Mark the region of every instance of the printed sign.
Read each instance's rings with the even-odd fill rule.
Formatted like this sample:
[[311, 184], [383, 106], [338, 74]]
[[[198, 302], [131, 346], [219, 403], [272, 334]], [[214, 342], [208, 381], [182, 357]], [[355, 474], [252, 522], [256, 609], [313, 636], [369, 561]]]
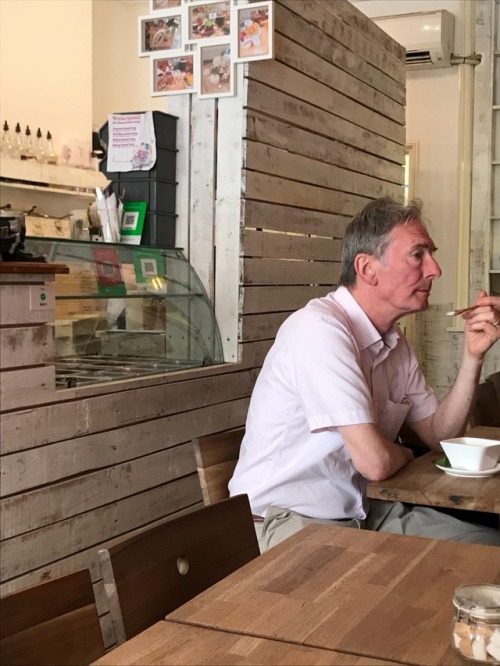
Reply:
[[165, 269], [164, 271], [163, 255], [161, 251], [153, 248], [142, 248], [134, 251], [134, 264], [137, 283], [149, 283], [156, 278], [164, 278]]
[[115, 296], [119, 296], [126, 295], [126, 289], [122, 274], [118, 252], [115, 248], [108, 247], [101, 245], [92, 249], [99, 293], [104, 295]]

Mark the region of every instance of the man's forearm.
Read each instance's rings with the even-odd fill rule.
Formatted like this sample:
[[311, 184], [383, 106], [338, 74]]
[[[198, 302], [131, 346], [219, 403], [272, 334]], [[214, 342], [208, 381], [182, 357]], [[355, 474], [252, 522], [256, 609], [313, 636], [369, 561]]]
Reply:
[[471, 408], [479, 380], [483, 361], [469, 356], [465, 353], [455, 382], [449, 393], [442, 401], [432, 419], [432, 431], [433, 439], [437, 442], [445, 438], [460, 436], [466, 428]]
[[345, 442], [351, 456], [352, 462], [357, 471], [368, 480], [373, 481], [383, 480], [391, 476], [415, 457], [410, 449], [385, 439], [374, 424], [367, 423], [355, 425], [337, 427]]

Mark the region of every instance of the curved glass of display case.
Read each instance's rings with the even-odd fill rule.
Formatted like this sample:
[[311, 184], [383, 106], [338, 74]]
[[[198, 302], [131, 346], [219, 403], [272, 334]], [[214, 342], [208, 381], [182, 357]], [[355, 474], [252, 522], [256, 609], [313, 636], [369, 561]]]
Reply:
[[57, 275], [55, 280], [56, 300], [55, 338], [56, 342], [56, 380], [58, 389], [86, 385], [210, 365], [224, 362], [220, 336], [212, 307], [198, 277], [181, 250], [131, 245], [33, 238], [26, 238], [26, 250], [46, 256], [47, 261], [66, 264], [70, 269], [69, 275]]

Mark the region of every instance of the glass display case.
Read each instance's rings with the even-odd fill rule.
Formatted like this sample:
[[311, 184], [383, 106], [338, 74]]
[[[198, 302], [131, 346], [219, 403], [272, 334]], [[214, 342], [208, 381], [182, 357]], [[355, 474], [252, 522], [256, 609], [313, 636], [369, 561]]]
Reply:
[[73, 241], [31, 237], [26, 239], [26, 250], [46, 256], [47, 261], [66, 264], [70, 269], [69, 275], [57, 275], [55, 280], [56, 302], [55, 336], [56, 360], [56, 384], [59, 389], [143, 376], [221, 363], [223, 358], [220, 336], [212, 307], [199, 279], [181, 250], [132, 245]]

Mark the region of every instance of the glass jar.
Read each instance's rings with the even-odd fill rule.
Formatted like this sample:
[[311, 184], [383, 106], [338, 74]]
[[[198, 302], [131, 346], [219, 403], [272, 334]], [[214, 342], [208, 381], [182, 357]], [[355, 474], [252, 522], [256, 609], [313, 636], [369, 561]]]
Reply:
[[500, 585], [487, 584], [462, 586], [456, 589], [453, 601], [456, 610], [452, 632], [452, 643], [456, 650], [466, 659], [480, 663], [491, 664], [500, 664]]

